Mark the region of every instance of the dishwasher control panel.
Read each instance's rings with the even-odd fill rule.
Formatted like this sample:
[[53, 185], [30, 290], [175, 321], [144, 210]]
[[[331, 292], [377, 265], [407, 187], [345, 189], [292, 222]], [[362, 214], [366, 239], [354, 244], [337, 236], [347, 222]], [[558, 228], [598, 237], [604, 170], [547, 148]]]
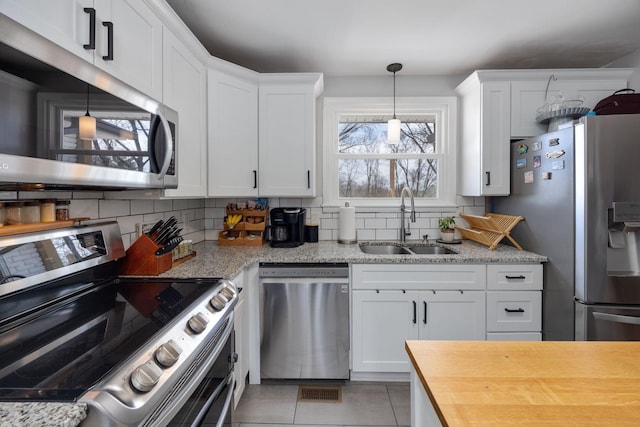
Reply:
[[317, 278], [347, 278], [349, 274], [348, 264], [344, 263], [322, 263], [318, 264], [296, 263], [261, 263], [259, 269], [259, 277], [265, 277], [275, 278], [279, 277], [292, 278], [298, 277]]

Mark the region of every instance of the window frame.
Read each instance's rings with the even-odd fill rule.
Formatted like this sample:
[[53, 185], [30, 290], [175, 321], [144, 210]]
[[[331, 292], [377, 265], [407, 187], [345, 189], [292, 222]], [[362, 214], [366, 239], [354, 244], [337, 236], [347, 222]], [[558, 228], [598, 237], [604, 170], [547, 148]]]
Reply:
[[[336, 207], [343, 206], [347, 200], [352, 207], [378, 207], [382, 208], [397, 207], [400, 198], [372, 198], [340, 197], [338, 181], [338, 160], [342, 157], [337, 153], [338, 141], [338, 128], [341, 115], [353, 115], [390, 116], [393, 112], [393, 98], [387, 97], [325, 97], [324, 101], [323, 116], [323, 207]], [[403, 115], [436, 114], [436, 143], [439, 151], [429, 157], [438, 158], [438, 198], [415, 198], [415, 206], [428, 207], [455, 207], [457, 191], [457, 99], [454, 95], [440, 97], [398, 97], [395, 101], [396, 114], [400, 119]], [[401, 154], [397, 157], [410, 158], [418, 158], [408, 154]], [[388, 158], [388, 155], [375, 154], [370, 157]]]

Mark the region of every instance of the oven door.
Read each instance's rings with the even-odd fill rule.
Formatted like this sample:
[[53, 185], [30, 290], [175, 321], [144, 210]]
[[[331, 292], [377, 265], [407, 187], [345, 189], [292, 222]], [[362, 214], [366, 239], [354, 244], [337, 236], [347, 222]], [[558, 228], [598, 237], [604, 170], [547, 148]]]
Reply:
[[237, 357], [234, 347], [234, 334], [232, 333], [228, 338], [221, 353], [195, 390], [167, 426], [172, 427], [181, 427], [214, 426], [219, 427], [232, 425], [232, 412], [233, 392], [235, 384], [233, 376], [233, 367]]

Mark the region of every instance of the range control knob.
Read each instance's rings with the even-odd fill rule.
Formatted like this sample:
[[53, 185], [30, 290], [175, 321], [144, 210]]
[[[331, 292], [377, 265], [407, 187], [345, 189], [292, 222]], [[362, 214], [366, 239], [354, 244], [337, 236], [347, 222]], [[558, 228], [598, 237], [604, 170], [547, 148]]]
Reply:
[[155, 352], [155, 358], [158, 363], [163, 367], [170, 367], [174, 365], [182, 352], [182, 350], [178, 344], [172, 339], [158, 347]]
[[220, 295], [216, 295], [210, 300], [210, 304], [213, 309], [217, 311], [221, 311], [225, 306], [227, 302], [225, 298]]
[[235, 292], [232, 288], [228, 287], [224, 287], [220, 292], [220, 293], [218, 294], [223, 296], [229, 301], [234, 297], [235, 293]]
[[132, 373], [130, 377], [130, 381], [131, 385], [136, 391], [144, 393], [150, 391], [158, 382], [162, 374], [162, 370], [160, 368], [153, 360], [150, 360], [145, 363], [137, 367]]
[[204, 331], [209, 321], [204, 313], [200, 312], [195, 315], [188, 320], [188, 326], [194, 333], [198, 334]]

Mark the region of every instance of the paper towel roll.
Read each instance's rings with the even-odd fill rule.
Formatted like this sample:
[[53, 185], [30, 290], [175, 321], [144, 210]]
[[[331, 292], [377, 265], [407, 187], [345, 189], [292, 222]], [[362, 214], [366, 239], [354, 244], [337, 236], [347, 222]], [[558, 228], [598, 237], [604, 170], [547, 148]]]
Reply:
[[339, 235], [338, 242], [344, 244], [351, 244], [357, 242], [356, 238], [355, 219], [355, 207], [350, 207], [348, 202], [346, 202], [344, 207], [339, 207]]

